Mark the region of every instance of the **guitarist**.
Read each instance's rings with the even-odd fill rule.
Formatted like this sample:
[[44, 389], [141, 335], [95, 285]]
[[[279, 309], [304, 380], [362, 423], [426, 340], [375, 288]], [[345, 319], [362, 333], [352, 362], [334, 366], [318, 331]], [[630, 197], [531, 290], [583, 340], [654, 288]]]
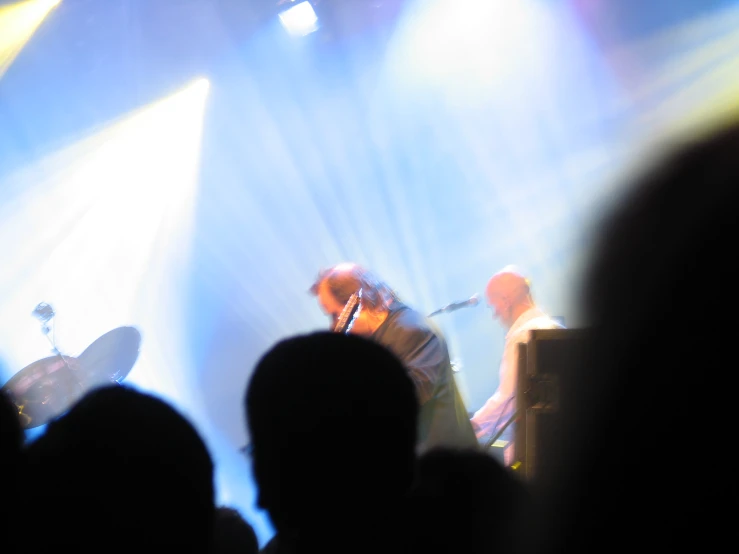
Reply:
[[[354, 263], [343, 263], [321, 272], [311, 289], [323, 311], [331, 318], [332, 328], [338, 332], [349, 332], [367, 337], [386, 347], [402, 361], [414, 382], [420, 404], [418, 452], [422, 453], [434, 447], [477, 448], [478, 444], [465, 406], [456, 386], [446, 343], [441, 333], [425, 316], [405, 305], [389, 287], [364, 268]], [[383, 399], [377, 398], [379, 410]]]

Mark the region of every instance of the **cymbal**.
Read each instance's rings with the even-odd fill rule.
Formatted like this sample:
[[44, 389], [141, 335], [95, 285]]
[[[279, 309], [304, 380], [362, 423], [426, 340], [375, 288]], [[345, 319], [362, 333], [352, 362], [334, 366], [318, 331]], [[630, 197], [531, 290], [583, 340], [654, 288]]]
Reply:
[[18, 407], [22, 428], [29, 429], [45, 424], [66, 411], [83, 396], [87, 389], [83, 382], [78, 360], [72, 357], [56, 355], [38, 360], [22, 369], [9, 379], [3, 388]]
[[124, 380], [133, 367], [138, 358], [141, 339], [139, 331], [135, 327], [125, 326], [111, 330], [97, 339], [78, 356], [78, 360], [85, 375], [85, 386], [93, 387], [112, 384], [114, 382], [119, 383]]

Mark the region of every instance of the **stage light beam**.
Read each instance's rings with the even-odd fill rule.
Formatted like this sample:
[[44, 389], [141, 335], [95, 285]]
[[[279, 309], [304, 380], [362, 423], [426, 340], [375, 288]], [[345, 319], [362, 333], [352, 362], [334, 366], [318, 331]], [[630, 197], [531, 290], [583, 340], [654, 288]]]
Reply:
[[5, 268], [0, 276], [0, 294], [7, 300], [0, 318], [0, 352], [12, 374], [36, 360], [49, 355], [49, 345], [29, 314], [40, 300], [55, 307], [56, 339], [59, 350], [74, 357], [105, 332], [123, 325], [136, 325], [142, 333], [142, 352], [127, 381], [168, 399], [197, 419], [199, 400], [195, 395], [185, 341], [185, 297], [189, 272], [192, 220], [198, 183], [201, 135], [208, 81], [200, 78], [187, 88], [124, 117], [67, 148], [6, 178], [0, 208], [0, 243], [8, 246]]
[[22, 2], [0, 7], [0, 78], [1, 78], [51, 10], [60, 3], [60, 0], [26, 0]]

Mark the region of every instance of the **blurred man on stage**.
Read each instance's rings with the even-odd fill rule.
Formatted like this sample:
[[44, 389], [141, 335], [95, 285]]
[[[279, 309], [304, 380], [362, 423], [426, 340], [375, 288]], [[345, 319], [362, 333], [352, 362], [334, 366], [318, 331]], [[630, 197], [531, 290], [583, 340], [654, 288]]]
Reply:
[[[514, 415], [516, 410], [517, 358], [518, 344], [528, 341], [529, 330], [562, 328], [562, 326], [537, 307], [531, 294], [529, 282], [514, 266], [507, 266], [492, 276], [486, 287], [486, 298], [494, 316], [507, 332], [505, 339], [504, 351], [499, 368], [499, 382], [497, 390], [474, 415], [471, 420], [479, 441], [487, 442], [502, 430]], [[514, 452], [515, 423], [510, 423], [498, 438], [508, 444], [504, 448], [504, 463], [509, 466], [513, 462]]]
[[[407, 369], [416, 387], [420, 405], [418, 448], [419, 454], [437, 446], [457, 448], [477, 448], [478, 444], [466, 408], [455, 383], [446, 342], [441, 333], [426, 317], [402, 303], [392, 289], [366, 269], [354, 263], [344, 263], [323, 271], [311, 289], [322, 309], [332, 320], [334, 328], [348, 302], [361, 290], [360, 309], [348, 332], [365, 336], [384, 346], [397, 356]], [[378, 411], [382, 409], [383, 398], [377, 398]]]

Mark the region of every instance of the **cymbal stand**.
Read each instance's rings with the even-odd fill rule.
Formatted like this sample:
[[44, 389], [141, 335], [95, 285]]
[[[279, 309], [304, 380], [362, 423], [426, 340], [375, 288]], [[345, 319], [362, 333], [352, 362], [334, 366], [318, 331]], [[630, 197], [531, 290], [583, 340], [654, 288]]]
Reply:
[[41, 330], [44, 335], [49, 341], [51, 345], [51, 349], [54, 354], [60, 358], [71, 375], [75, 376], [75, 381], [80, 390], [84, 390], [82, 384], [76, 376], [76, 372], [73, 371], [65, 357], [56, 346], [54, 333], [49, 324], [56, 314], [50, 305], [42, 302], [38, 304], [32, 313], [32, 315], [41, 321]]

